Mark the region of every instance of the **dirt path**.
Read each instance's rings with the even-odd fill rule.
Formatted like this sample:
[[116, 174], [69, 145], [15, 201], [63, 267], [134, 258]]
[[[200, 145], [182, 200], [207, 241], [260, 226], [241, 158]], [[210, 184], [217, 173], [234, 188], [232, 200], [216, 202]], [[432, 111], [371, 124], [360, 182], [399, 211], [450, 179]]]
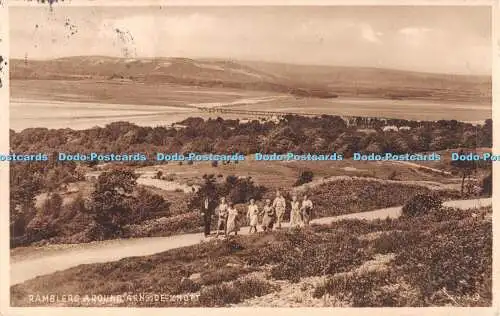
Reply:
[[292, 188], [292, 191], [297, 192], [301, 192], [306, 191], [325, 184], [338, 181], [345, 181], [356, 180], [370, 182], [375, 182], [383, 184], [395, 183], [396, 184], [402, 185], [419, 186], [427, 188], [431, 190], [446, 190], [452, 188], [449, 184], [445, 184], [438, 182], [433, 181], [417, 180], [391, 180], [376, 178], [369, 178], [365, 177], [353, 176], [342, 175], [340, 176], [332, 176], [326, 177], [309, 182], [296, 187]]
[[[204, 239], [202, 234], [184, 234], [167, 237], [156, 237], [129, 239], [114, 240], [75, 245], [52, 247], [48, 246], [46, 252], [44, 248], [36, 250], [30, 255], [25, 253], [19, 257], [14, 253], [11, 258], [11, 266], [10, 284], [14, 285], [39, 276], [48, 274], [83, 264], [100, 263], [119, 260], [123, 258], [150, 255], [168, 250], [197, 244]], [[325, 224], [344, 219], [365, 219], [369, 220], [391, 218], [397, 218], [401, 212], [401, 207], [391, 207], [368, 212], [356, 213], [332, 217], [320, 218], [312, 221], [312, 223]], [[449, 201], [444, 203], [445, 206], [467, 209], [489, 206], [492, 202], [491, 198]], [[248, 227], [242, 227], [241, 234], [248, 234]]]
[[396, 161], [394, 162], [410, 166], [415, 167], [418, 169], [423, 169], [434, 172], [439, 174], [452, 175], [451, 172], [434, 168], [418, 164], [412, 162], [404, 161]]

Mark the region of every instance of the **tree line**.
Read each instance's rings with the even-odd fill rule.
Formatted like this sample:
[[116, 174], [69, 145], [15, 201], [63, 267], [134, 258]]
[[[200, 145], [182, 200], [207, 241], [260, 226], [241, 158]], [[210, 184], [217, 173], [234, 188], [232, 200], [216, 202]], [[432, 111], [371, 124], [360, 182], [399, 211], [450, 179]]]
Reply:
[[[322, 154], [337, 152], [348, 158], [355, 152], [380, 152], [411, 153], [442, 150], [460, 147], [465, 148], [492, 147], [492, 120], [488, 119], [480, 126], [454, 120], [428, 121], [423, 122], [404, 120], [360, 119], [349, 125], [339, 116], [324, 115], [317, 117], [308, 117], [287, 115], [279, 123], [255, 121], [241, 123], [237, 120], [189, 118], [179, 123], [185, 128], [161, 127], [141, 127], [128, 122], [115, 122], [105, 126], [82, 130], [35, 128], [26, 129], [20, 132], [10, 131], [11, 148], [12, 152], [41, 152], [52, 153], [58, 151], [75, 152], [90, 152], [127, 153], [144, 152], [152, 154], [156, 152], [171, 152], [182, 153], [191, 152], [228, 154], [235, 153], [250, 154], [258, 152], [269, 152], [284, 153], [289, 152], [304, 153], [311, 152]], [[403, 126], [407, 129], [383, 131], [385, 125]]]

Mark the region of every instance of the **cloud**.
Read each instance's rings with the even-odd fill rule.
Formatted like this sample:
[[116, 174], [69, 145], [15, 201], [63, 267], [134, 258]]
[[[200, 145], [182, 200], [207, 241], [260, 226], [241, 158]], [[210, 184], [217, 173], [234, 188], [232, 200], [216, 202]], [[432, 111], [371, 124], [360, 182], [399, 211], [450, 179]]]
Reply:
[[433, 36], [437, 35], [435, 31], [429, 28], [421, 27], [407, 27], [400, 29], [398, 32], [404, 39], [407, 43], [413, 46], [417, 46], [429, 40], [431, 36]]
[[423, 27], [407, 27], [399, 30], [399, 33], [408, 36], [421, 36], [433, 30]]
[[381, 32], [376, 32], [371, 25], [367, 24], [361, 24], [360, 26], [362, 38], [367, 41], [373, 43], [381, 44], [382, 42], [379, 38], [384, 34]]

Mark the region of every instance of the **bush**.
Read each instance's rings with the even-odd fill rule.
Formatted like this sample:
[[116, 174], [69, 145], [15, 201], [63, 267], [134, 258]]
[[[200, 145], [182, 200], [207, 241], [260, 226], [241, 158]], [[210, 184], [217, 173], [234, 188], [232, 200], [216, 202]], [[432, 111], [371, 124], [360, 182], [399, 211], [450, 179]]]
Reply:
[[419, 232], [409, 231], [402, 232], [396, 231], [384, 233], [378, 238], [374, 240], [373, 247], [376, 253], [384, 254], [389, 253], [394, 253], [399, 251], [404, 248], [409, 246], [415, 242], [420, 236]]
[[409, 282], [418, 288], [422, 293], [424, 297], [429, 298], [428, 304], [437, 304], [433, 301], [434, 294], [445, 288], [451, 295], [472, 295], [478, 293], [484, 299], [490, 301], [492, 292], [491, 286], [492, 268], [492, 221], [485, 221], [466, 219], [458, 223], [454, 221], [440, 225], [428, 232], [426, 236], [415, 241], [413, 246], [403, 249], [396, 257], [394, 263], [397, 269], [401, 269], [401, 274], [405, 276]]
[[[234, 203], [243, 203], [248, 202], [252, 197], [256, 200], [260, 200], [266, 191], [265, 187], [260, 185], [256, 185], [250, 177], [241, 179], [237, 178], [233, 176], [228, 176], [224, 185], [222, 189], [223, 195], [225, 195]], [[223, 193], [228, 192], [225, 194]]]
[[229, 304], [233, 304], [238, 303], [242, 301], [241, 294], [234, 286], [227, 284], [218, 284], [201, 290], [199, 299], [202, 306], [212, 307], [223, 306]]
[[490, 172], [490, 174], [483, 179], [482, 182], [482, 194], [489, 196], [493, 195], [492, 194], [492, 172]]
[[200, 230], [201, 224], [199, 212], [195, 211], [178, 215], [150, 220], [145, 221], [139, 224], [128, 225], [125, 227], [123, 237], [126, 238], [153, 237], [160, 237], [183, 233], [197, 232]]
[[254, 265], [273, 264], [278, 266], [273, 267], [271, 271], [271, 276], [276, 279], [281, 280], [288, 280], [292, 282], [297, 282], [303, 277], [331, 274], [348, 271], [369, 259], [370, 255], [364, 251], [365, 243], [354, 236], [341, 233], [319, 234], [309, 231], [292, 231], [277, 235], [279, 240], [270, 245], [259, 248], [259, 252], [249, 259], [249, 264]]
[[279, 288], [267, 281], [266, 281], [255, 278], [244, 278], [246, 279], [234, 281], [232, 284], [220, 284], [202, 289], [200, 295], [200, 302], [202, 306], [213, 307], [219, 306], [220, 307], [230, 304], [235, 304], [250, 298], [262, 296], [275, 291]]
[[411, 197], [417, 194], [438, 194], [444, 198], [460, 198], [460, 193], [456, 190], [441, 190], [435, 193], [430, 189], [424, 186], [397, 182], [389, 182], [382, 180], [378, 180], [362, 178], [358, 178], [350, 180], [335, 180], [310, 189], [309, 194], [313, 199], [315, 216], [320, 217], [334, 216], [358, 212], [370, 211], [381, 208], [392, 207], [403, 205], [410, 200]]
[[303, 170], [305, 171], [301, 171], [296, 182], [295, 182], [294, 186], [298, 186], [303, 184], [308, 183], [312, 181], [314, 176], [313, 172], [308, 170]]
[[394, 272], [386, 270], [384, 271], [373, 271], [363, 274], [358, 273], [348, 274], [328, 278], [325, 283], [316, 287], [312, 297], [320, 298], [326, 293], [334, 295], [345, 304], [351, 307], [400, 307], [417, 306], [420, 298], [419, 292], [400, 280]]
[[222, 282], [234, 280], [238, 278], [255, 270], [255, 269], [246, 268], [242, 267], [224, 267], [216, 270], [208, 271], [202, 273], [201, 278], [201, 284], [206, 285], [210, 285], [222, 283]]
[[199, 291], [201, 287], [200, 284], [197, 283], [193, 281], [188, 278], [182, 278], [180, 282], [176, 292], [181, 293], [193, 293]]
[[409, 217], [414, 217], [421, 216], [427, 214], [432, 210], [439, 209], [442, 207], [442, 199], [438, 195], [434, 194], [417, 194], [408, 201], [403, 207], [402, 212], [404, 216]]
[[137, 197], [131, 201], [131, 213], [128, 222], [130, 224], [138, 223], [147, 220], [170, 215], [169, 208], [171, 204], [162, 197], [162, 196], [150, 191], [150, 190], [140, 187], [137, 191]]

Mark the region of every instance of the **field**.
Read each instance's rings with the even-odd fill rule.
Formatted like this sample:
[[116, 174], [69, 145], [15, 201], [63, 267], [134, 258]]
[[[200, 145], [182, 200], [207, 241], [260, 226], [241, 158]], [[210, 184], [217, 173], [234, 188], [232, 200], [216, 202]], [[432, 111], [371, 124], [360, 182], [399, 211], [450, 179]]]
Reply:
[[[291, 161], [287, 162], [281, 161], [265, 162], [253, 160], [249, 155], [246, 160], [235, 164], [219, 164], [216, 168], [207, 162], [196, 162], [192, 165], [173, 163], [137, 168], [138, 173], [152, 173], [160, 171], [174, 181], [184, 183], [201, 184], [203, 174], [211, 174], [220, 175], [224, 178], [229, 175], [251, 177], [256, 184], [263, 185], [272, 190], [292, 187], [300, 172], [304, 170], [311, 170], [315, 175], [314, 180], [335, 176], [345, 176], [368, 177], [383, 179], [387, 179], [392, 175], [395, 179], [411, 181], [432, 181], [446, 183], [457, 183], [457, 179], [452, 176], [444, 175], [395, 162], [378, 162], [356, 161], [349, 159], [340, 161], [308, 162]], [[428, 165], [422, 162], [423, 167]]]

